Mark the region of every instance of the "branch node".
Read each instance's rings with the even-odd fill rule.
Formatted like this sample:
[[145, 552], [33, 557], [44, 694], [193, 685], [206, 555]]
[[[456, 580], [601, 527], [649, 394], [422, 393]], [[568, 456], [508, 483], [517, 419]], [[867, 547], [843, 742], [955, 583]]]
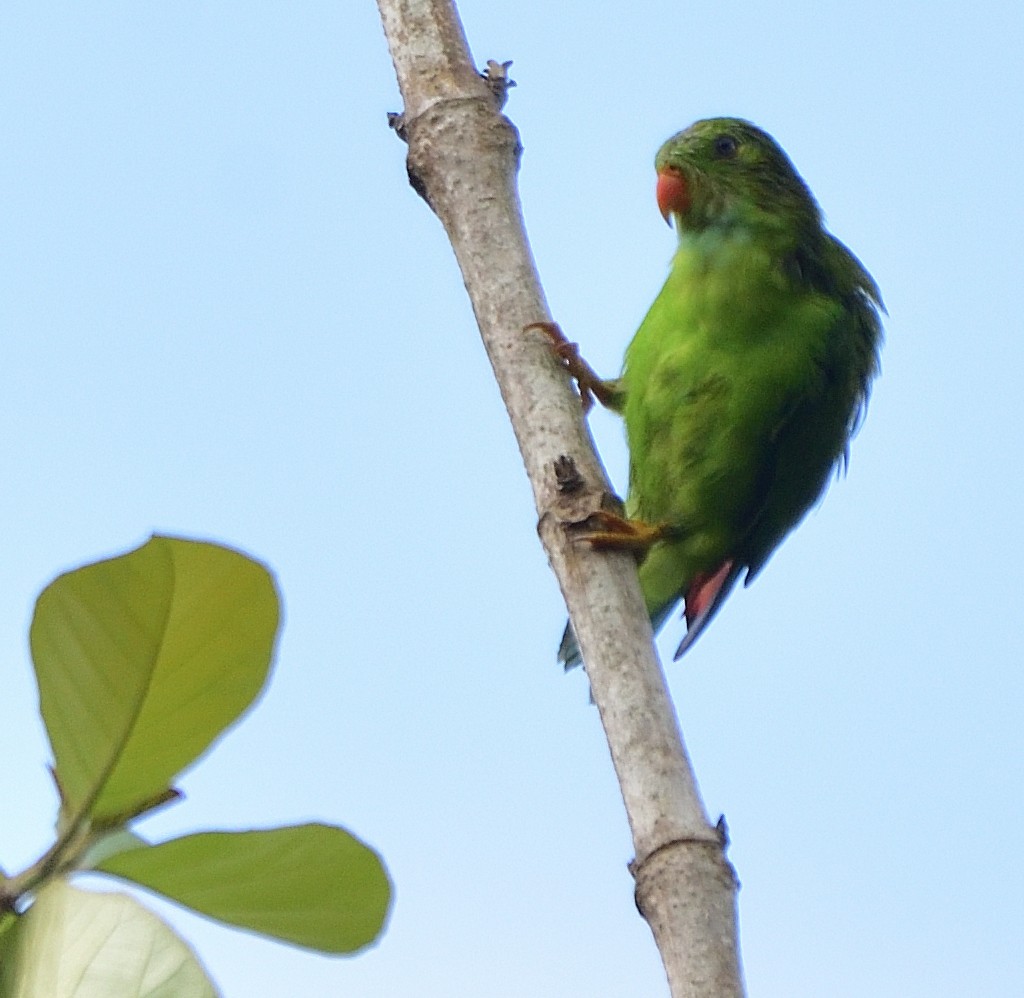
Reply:
[[387, 112], [387, 119], [388, 127], [391, 128], [402, 141], [408, 142], [405, 115], [401, 112]]
[[681, 837], [663, 844], [641, 860], [633, 860], [629, 865], [629, 870], [635, 881], [634, 899], [638, 910], [647, 921], [662, 917], [675, 905], [694, 905], [697, 918], [707, 918], [707, 912], [702, 908], [707, 904], [732, 906], [739, 884], [735, 871], [725, 854], [719, 831], [709, 827], [706, 835]]
[[499, 63], [494, 60], [488, 60], [486, 68], [479, 73], [486, 83], [495, 102], [496, 110], [501, 111], [508, 100], [508, 90], [518, 84], [508, 77], [508, 69], [512, 64], [512, 60]]
[[717, 832], [720, 844], [724, 851], [730, 843], [728, 828], [724, 814], [721, 814], [719, 817], [715, 827]]
[[663, 843], [641, 860], [633, 859], [628, 865], [629, 872], [636, 878], [640, 876], [644, 869], [655, 861], [667, 856], [680, 849], [684, 850], [694, 846], [700, 848], [711, 847], [714, 852], [720, 854], [722, 861], [726, 862], [724, 854], [728, 839], [723, 842], [721, 829], [717, 826], [713, 828], [708, 828], [709, 835], [698, 835], [676, 838]]
[[570, 495], [578, 492], [584, 488], [585, 480], [579, 470], [574, 459], [568, 455], [560, 455], [553, 464], [556, 486], [557, 490], [563, 494]]

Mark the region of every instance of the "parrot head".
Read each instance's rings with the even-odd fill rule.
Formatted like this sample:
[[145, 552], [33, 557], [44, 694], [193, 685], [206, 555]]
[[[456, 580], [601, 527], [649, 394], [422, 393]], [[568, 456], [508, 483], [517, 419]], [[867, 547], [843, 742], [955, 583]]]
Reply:
[[767, 133], [745, 120], [734, 118], [714, 118], [699, 121], [670, 138], [659, 150], [655, 162], [658, 178], [656, 195], [659, 208], [667, 222], [675, 219], [678, 230], [699, 231], [717, 224], [765, 224], [792, 227], [794, 223], [820, 226], [820, 212], [813, 196], [784, 151]]

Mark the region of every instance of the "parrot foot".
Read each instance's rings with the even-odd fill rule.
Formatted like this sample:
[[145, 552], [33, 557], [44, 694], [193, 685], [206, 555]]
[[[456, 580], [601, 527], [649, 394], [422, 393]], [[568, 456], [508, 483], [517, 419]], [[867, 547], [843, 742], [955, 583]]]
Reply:
[[678, 529], [669, 523], [651, 524], [641, 520], [625, 518], [604, 510], [594, 513], [584, 521], [583, 528], [586, 532], [578, 539], [589, 543], [599, 550], [627, 550], [643, 555], [656, 543], [678, 533]]
[[580, 355], [578, 343], [569, 341], [557, 323], [544, 321], [528, 324], [523, 331], [538, 329], [546, 333], [552, 342], [553, 351], [570, 377], [576, 381], [585, 415], [592, 408], [595, 399], [607, 408], [617, 409], [621, 402], [621, 391], [618, 387], [618, 382], [601, 379], [587, 362]]

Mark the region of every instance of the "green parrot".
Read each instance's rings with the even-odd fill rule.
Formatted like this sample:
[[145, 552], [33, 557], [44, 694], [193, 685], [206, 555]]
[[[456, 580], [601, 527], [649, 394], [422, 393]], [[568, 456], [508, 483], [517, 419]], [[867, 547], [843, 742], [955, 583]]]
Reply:
[[[715, 118], [697, 122], [664, 143], [655, 159], [660, 213], [678, 229], [678, 247], [666, 282], [627, 349], [621, 377], [607, 382], [599, 379], [555, 326], [547, 327], [568, 370], [577, 380], [586, 406], [591, 395], [623, 415], [631, 458], [625, 518], [599, 513], [598, 528], [584, 537], [596, 546], [636, 550], [642, 589], [655, 631], [682, 600], [688, 629], [674, 658], [689, 650], [743, 574], [749, 586], [782, 540], [823, 494], [832, 472], [846, 467], [849, 442], [861, 419], [878, 365], [883, 305], [878, 287], [857, 258], [824, 228], [819, 205], [783, 150], [767, 133], [743, 119]], [[568, 669], [582, 660], [573, 633], [568, 626], [558, 656]]]

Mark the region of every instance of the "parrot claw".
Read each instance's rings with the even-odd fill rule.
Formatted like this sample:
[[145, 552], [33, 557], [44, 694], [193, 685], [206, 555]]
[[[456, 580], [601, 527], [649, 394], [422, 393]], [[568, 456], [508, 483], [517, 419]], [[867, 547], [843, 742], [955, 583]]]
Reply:
[[577, 384], [584, 414], [588, 413], [593, 406], [595, 399], [605, 407], [614, 409], [618, 408], [620, 395], [616, 382], [601, 379], [587, 362], [580, 356], [579, 344], [568, 340], [559, 325], [554, 322], [545, 321], [528, 324], [523, 331], [538, 329], [547, 334], [552, 343], [553, 351], [564, 369]]
[[678, 532], [677, 528], [667, 523], [651, 524], [644, 521], [622, 517], [610, 512], [601, 510], [594, 513], [583, 522], [582, 527], [585, 532], [579, 537], [579, 541], [586, 541], [598, 550], [628, 550], [642, 556], [656, 543]]

